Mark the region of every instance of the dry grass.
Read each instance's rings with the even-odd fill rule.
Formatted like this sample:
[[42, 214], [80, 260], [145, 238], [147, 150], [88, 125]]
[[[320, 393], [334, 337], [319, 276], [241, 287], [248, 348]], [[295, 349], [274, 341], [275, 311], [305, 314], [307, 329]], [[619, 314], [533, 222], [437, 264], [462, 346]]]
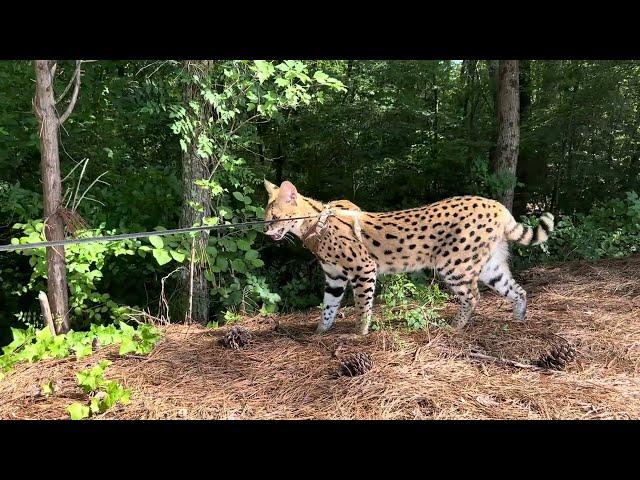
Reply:
[[[104, 357], [115, 361], [105, 374], [133, 389], [132, 404], [106, 412], [101, 418], [138, 419], [188, 418], [193, 419], [563, 419], [640, 419], [640, 281], [640, 256], [622, 260], [571, 263], [528, 271], [522, 282], [530, 297], [527, 324], [512, 323], [510, 305], [492, 294], [484, 293], [473, 323], [460, 333], [445, 329], [409, 334], [393, 331], [378, 332], [361, 339], [351, 334], [354, 322], [350, 308], [331, 334], [320, 337], [313, 334], [318, 313], [247, 319], [242, 325], [252, 331], [252, 344], [245, 350], [224, 349], [218, 341], [228, 329], [209, 330], [198, 326], [174, 325], [163, 327], [166, 335], [149, 357], [118, 357], [114, 348], [103, 349], [90, 358], [79, 361], [68, 359], [20, 365], [0, 383], [0, 419], [45, 419], [68, 418], [65, 409], [70, 402], [87, 399], [75, 385], [75, 373]], [[476, 361], [467, 356], [472, 350], [525, 363], [537, 357], [555, 333], [575, 344], [580, 356], [565, 372], [545, 372]], [[341, 355], [357, 351], [368, 352], [373, 360], [373, 369], [361, 376], [350, 378], [337, 375]], [[39, 385], [50, 380], [57, 382], [56, 394], [47, 398], [35, 394]], [[452, 314], [457, 306], [451, 304], [446, 314]]]

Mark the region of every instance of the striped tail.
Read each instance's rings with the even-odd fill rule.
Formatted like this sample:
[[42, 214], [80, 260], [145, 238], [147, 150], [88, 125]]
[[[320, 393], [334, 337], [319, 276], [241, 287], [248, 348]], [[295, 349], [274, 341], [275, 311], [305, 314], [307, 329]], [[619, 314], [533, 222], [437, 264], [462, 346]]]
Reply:
[[514, 241], [526, 246], [531, 245], [535, 245], [546, 242], [550, 232], [552, 232], [554, 228], [554, 218], [551, 213], [545, 212], [539, 218], [539, 225], [535, 228], [529, 227], [517, 222], [512, 217], [505, 230], [505, 237], [509, 240]]

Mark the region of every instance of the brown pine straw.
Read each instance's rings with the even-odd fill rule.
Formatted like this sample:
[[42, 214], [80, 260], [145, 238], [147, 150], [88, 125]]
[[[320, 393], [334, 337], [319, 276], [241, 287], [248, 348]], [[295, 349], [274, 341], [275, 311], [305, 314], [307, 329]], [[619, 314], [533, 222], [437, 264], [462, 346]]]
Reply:
[[[353, 310], [348, 308], [332, 333], [321, 337], [313, 334], [319, 312], [249, 318], [241, 323], [254, 335], [251, 347], [243, 350], [226, 349], [217, 342], [229, 327], [214, 330], [192, 325], [163, 325], [165, 337], [148, 357], [118, 357], [116, 347], [108, 347], [83, 360], [67, 359], [19, 365], [0, 384], [0, 419], [68, 419], [65, 407], [72, 402], [89, 400], [76, 386], [75, 373], [105, 357], [113, 361], [105, 377], [118, 380], [133, 391], [131, 405], [115, 407], [97, 418], [112, 419], [572, 419], [640, 419], [640, 255], [627, 259], [592, 262], [575, 262], [544, 268], [535, 268], [524, 274], [522, 283], [529, 294], [528, 324], [512, 323], [510, 305], [488, 292], [483, 293], [474, 323], [459, 334], [444, 328], [411, 334], [389, 329], [360, 339], [351, 334], [354, 324]], [[556, 335], [562, 336], [578, 348], [578, 358], [563, 373], [513, 367], [469, 358], [472, 351], [529, 365]], [[351, 378], [337, 375], [341, 355], [358, 351], [370, 353], [374, 368], [363, 375]], [[39, 385], [53, 379], [57, 391], [47, 398], [37, 393]], [[449, 305], [445, 315], [453, 315], [456, 305]]]

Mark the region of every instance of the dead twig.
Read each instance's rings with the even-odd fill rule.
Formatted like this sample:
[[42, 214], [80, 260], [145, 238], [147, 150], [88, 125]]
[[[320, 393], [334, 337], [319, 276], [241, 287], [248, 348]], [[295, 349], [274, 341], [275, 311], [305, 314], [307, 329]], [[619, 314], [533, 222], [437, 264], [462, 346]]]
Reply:
[[75, 80], [74, 88], [71, 99], [63, 115], [59, 117], [58, 122], [61, 127], [63, 124], [71, 114], [75, 106], [78, 96], [81, 80], [81, 68], [82, 60], [76, 60], [76, 68], [73, 75], [72, 80]]

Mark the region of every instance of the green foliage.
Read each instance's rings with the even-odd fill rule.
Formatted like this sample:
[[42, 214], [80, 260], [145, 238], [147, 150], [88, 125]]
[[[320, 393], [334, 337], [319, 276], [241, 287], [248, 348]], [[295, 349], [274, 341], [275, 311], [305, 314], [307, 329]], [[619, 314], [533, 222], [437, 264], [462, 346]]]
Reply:
[[525, 185], [521, 182], [517, 182], [517, 178], [512, 173], [503, 171], [498, 174], [491, 171], [490, 164], [487, 159], [476, 158], [472, 164], [471, 175], [474, 194], [491, 198], [500, 198], [502, 193], [516, 186], [521, 187]]
[[[133, 255], [139, 242], [131, 241], [120, 241], [116, 242], [101, 242], [70, 245], [65, 247], [65, 257], [67, 264], [67, 280], [70, 290], [70, 309], [80, 326], [91, 323], [120, 319], [127, 309], [114, 302], [108, 293], [99, 293], [97, 284], [103, 276], [103, 271], [107, 263], [114, 257], [125, 255]], [[16, 252], [29, 257], [29, 264], [33, 269], [30, 280], [26, 285], [17, 286], [13, 293], [17, 295], [45, 290], [47, 271], [45, 248], [22, 250]], [[15, 224], [14, 229], [22, 232], [22, 236], [10, 239], [12, 244], [19, 245], [45, 241], [43, 230], [44, 226], [40, 219], [22, 224]], [[88, 238], [105, 235], [113, 235], [115, 231], [104, 230], [104, 224], [98, 229], [78, 233], [78, 238]]]
[[40, 194], [21, 187], [18, 180], [12, 185], [0, 179], [0, 219], [9, 222], [18, 220], [21, 221], [26, 221], [32, 218], [36, 218], [42, 211], [42, 198]]
[[[574, 260], [593, 260], [605, 258], [619, 258], [640, 252], [640, 200], [636, 192], [628, 192], [624, 199], [614, 199], [597, 203], [587, 215], [576, 214], [574, 219], [568, 216], [561, 217], [556, 224], [555, 229], [547, 243], [535, 249], [526, 249], [518, 245], [513, 246], [521, 267], [541, 263]], [[532, 226], [536, 224], [537, 219], [524, 217], [524, 222]]]
[[[172, 131], [179, 136], [180, 146], [185, 153], [193, 151], [198, 157], [213, 165], [211, 178], [195, 179], [196, 186], [208, 192], [211, 198], [212, 217], [204, 218], [202, 222], [213, 225], [229, 225], [262, 217], [264, 213], [261, 203], [254, 198], [262, 180], [248, 164], [246, 154], [257, 148], [260, 141], [258, 137], [258, 121], [284, 122], [283, 113], [321, 99], [319, 88], [324, 87], [338, 91], [345, 91], [342, 83], [318, 70], [311, 76], [307, 64], [300, 61], [273, 62], [259, 60], [255, 61], [223, 61], [209, 67], [185, 69], [188, 74], [179, 80], [181, 85], [199, 90], [200, 95], [192, 98], [186, 106], [184, 102], [171, 105]], [[206, 277], [212, 284], [211, 295], [220, 310], [234, 306], [242, 310], [259, 309], [264, 312], [273, 312], [281, 297], [271, 292], [264, 278], [255, 273], [265, 265], [255, 245], [259, 228], [230, 233], [213, 233], [204, 252], [197, 252], [197, 261], [207, 263]], [[190, 238], [184, 238], [165, 247], [159, 239], [154, 239], [153, 254], [158, 264], [163, 265], [172, 262], [183, 263], [190, 259]], [[204, 211], [203, 205], [189, 205], [196, 212]]]
[[380, 329], [385, 323], [391, 325], [399, 323], [404, 325], [410, 330], [418, 330], [427, 328], [431, 325], [440, 326], [447, 325], [442, 320], [439, 312], [443, 310], [449, 296], [440, 289], [437, 283], [426, 284], [420, 275], [401, 274], [383, 277], [380, 283], [380, 293], [379, 297], [382, 301], [382, 320], [373, 324], [374, 329]]
[[125, 405], [130, 403], [131, 389], [126, 389], [118, 382], [114, 380], [106, 380], [104, 377], [104, 372], [111, 362], [107, 360], [102, 360], [96, 365], [89, 369], [82, 370], [76, 374], [77, 382], [85, 394], [90, 394], [92, 397], [88, 405], [84, 405], [76, 402], [68, 406], [67, 409], [72, 420], [80, 420], [99, 413], [103, 413], [118, 403]]
[[96, 345], [103, 346], [114, 344], [120, 344], [119, 355], [125, 355], [131, 353], [145, 355], [151, 352], [160, 337], [160, 333], [154, 326], [147, 324], [141, 324], [136, 328], [121, 322], [117, 325], [91, 325], [89, 331], [81, 332], [72, 330], [65, 334], [53, 335], [48, 327], [38, 329], [31, 327], [24, 329], [12, 328], [13, 340], [3, 348], [0, 357], [0, 376], [11, 369], [14, 365], [20, 362], [34, 362], [45, 359], [58, 358], [65, 358], [74, 354], [78, 359], [91, 355]]

